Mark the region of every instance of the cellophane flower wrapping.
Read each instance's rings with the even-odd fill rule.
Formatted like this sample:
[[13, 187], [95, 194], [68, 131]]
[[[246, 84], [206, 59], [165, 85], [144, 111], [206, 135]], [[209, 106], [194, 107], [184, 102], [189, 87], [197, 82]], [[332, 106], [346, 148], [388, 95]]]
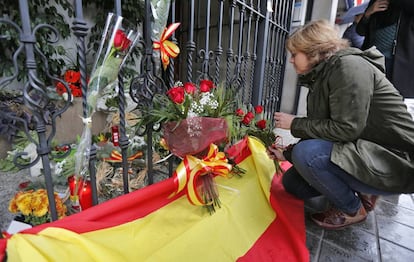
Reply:
[[160, 38], [163, 31], [166, 26], [169, 14], [170, 4], [171, 0], [151, 0], [151, 3], [152, 15], [154, 19], [152, 25], [152, 38], [157, 40]]
[[132, 49], [137, 43], [139, 36], [136, 26], [132, 25], [126, 20], [122, 16], [118, 16], [109, 12], [103, 32], [100, 45], [97, 54], [88, 85], [87, 94], [87, 109], [86, 116], [83, 120], [84, 124], [84, 129], [81, 137], [79, 143], [75, 157], [75, 176], [84, 176], [88, 171], [92, 138], [91, 130], [92, 124], [92, 116], [96, 110], [97, 102], [102, 89], [108, 85], [113, 84], [118, 78], [119, 71], [124, 64]]
[[[152, 24], [152, 28], [151, 37], [153, 41], [159, 41], [167, 24], [167, 21], [169, 16], [169, 12], [171, 4], [171, 0], [151, 0], [151, 7], [153, 19]], [[160, 56], [160, 52], [156, 51], [152, 53], [155, 59], [156, 65], [156, 74], [160, 74], [161, 64]]]
[[202, 152], [208, 148], [210, 144], [219, 144], [226, 141], [228, 134], [228, 128], [227, 121], [223, 118], [201, 117], [190, 117], [177, 122], [168, 122], [163, 125], [163, 133], [169, 149], [173, 154], [182, 158], [186, 155], [196, 155]]

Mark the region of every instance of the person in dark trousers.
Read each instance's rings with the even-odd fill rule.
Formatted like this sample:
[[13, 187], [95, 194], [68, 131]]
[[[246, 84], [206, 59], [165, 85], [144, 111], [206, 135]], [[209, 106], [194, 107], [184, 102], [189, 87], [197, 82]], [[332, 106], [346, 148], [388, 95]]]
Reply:
[[371, 0], [362, 18], [358, 24], [356, 29], [357, 33], [365, 37], [364, 43], [362, 47], [363, 50], [375, 46], [382, 52], [386, 60], [386, 74], [389, 79], [399, 91], [404, 98], [414, 98], [414, 4], [414, 0]]
[[332, 205], [327, 211], [311, 214], [312, 220], [321, 227], [328, 229], [339, 229], [365, 220], [368, 212], [374, 208], [376, 196], [393, 194], [414, 192], [414, 122], [401, 96], [384, 74], [384, 56], [374, 47], [364, 51], [349, 47], [349, 43], [338, 35], [334, 27], [325, 20], [319, 20], [307, 24], [293, 33], [287, 40], [287, 48], [291, 55], [290, 61], [299, 75], [299, 84], [309, 89], [307, 97], [307, 117], [301, 117], [281, 112], [274, 112], [275, 127], [289, 130], [294, 137], [301, 138], [294, 146], [282, 147], [275, 144], [268, 148], [270, 158], [290, 161], [293, 165], [283, 175], [282, 182], [286, 191], [302, 199], [308, 199], [323, 195]]

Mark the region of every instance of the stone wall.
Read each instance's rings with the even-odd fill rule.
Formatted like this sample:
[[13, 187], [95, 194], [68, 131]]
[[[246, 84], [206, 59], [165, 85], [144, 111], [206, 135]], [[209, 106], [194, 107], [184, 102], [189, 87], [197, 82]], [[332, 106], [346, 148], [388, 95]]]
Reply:
[[[82, 118], [81, 120], [82, 112], [82, 102], [81, 98], [74, 98], [73, 105], [68, 108], [68, 110], [63, 113], [62, 116], [56, 119], [56, 133], [54, 139], [60, 143], [71, 143], [76, 142], [77, 137], [82, 135], [83, 127]], [[105, 130], [106, 126], [106, 122], [107, 114], [102, 112], [96, 112], [93, 117], [92, 120], [93, 125], [92, 130], [92, 134], [97, 134]], [[12, 147], [9, 141], [2, 137], [0, 137], [0, 158], [3, 158], [7, 156], [7, 151], [9, 151]]]

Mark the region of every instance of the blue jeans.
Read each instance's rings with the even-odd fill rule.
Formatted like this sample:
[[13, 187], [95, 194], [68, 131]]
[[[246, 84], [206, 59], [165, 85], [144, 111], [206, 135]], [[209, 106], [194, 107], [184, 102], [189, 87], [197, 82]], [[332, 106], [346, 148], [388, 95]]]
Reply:
[[330, 157], [333, 145], [333, 142], [320, 139], [304, 140], [295, 145], [292, 151], [292, 162], [293, 166], [285, 172], [282, 182], [286, 191], [302, 199], [307, 199], [318, 196], [323, 195], [337, 208], [345, 213], [352, 214], [359, 210], [361, 202], [355, 192], [360, 192], [368, 194], [382, 195], [391, 193], [376, 189], [360, 181], [330, 161]]

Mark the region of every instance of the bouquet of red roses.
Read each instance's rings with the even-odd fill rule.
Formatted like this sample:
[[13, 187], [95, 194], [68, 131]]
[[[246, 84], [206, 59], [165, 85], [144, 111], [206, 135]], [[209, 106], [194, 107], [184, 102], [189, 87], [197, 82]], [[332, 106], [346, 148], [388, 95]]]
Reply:
[[235, 103], [233, 97], [221, 87], [216, 87], [212, 81], [205, 79], [200, 81], [198, 86], [190, 82], [184, 83], [178, 82], [164, 94], [159, 94], [154, 97], [152, 109], [142, 108], [142, 117], [139, 125], [145, 125], [149, 123], [160, 123], [163, 127], [163, 135], [170, 151], [174, 154], [180, 157], [187, 155], [196, 155], [204, 151], [211, 144], [225, 142], [228, 136], [228, 125], [227, 121], [229, 116], [233, 115]]
[[[264, 113], [263, 106], [259, 105], [246, 109], [238, 108], [235, 113], [236, 117], [240, 120], [236, 128], [237, 133], [242, 136], [249, 135], [258, 138], [265, 146], [267, 148], [278, 142], [282, 138], [278, 137], [273, 129], [272, 123], [263, 118]], [[277, 174], [283, 173], [283, 169], [280, 167], [279, 162], [276, 160], [274, 161]]]
[[[188, 197], [191, 203], [204, 206], [211, 213], [220, 205], [214, 177], [218, 175], [227, 176], [232, 171], [232, 165], [228, 163], [224, 153], [218, 151], [217, 145], [223, 142], [228, 143], [229, 127], [228, 121], [234, 117], [235, 100], [232, 94], [221, 86], [216, 87], [211, 80], [203, 79], [198, 85], [189, 82], [185, 83], [178, 82], [164, 94], [157, 94], [153, 100], [153, 108], [141, 108], [141, 120], [138, 125], [144, 126], [150, 123], [162, 125], [163, 138], [169, 151], [183, 160], [174, 174], [176, 181], [180, 181], [187, 186]], [[222, 172], [224, 166], [227, 172]], [[189, 178], [194, 182], [188, 182]]]

